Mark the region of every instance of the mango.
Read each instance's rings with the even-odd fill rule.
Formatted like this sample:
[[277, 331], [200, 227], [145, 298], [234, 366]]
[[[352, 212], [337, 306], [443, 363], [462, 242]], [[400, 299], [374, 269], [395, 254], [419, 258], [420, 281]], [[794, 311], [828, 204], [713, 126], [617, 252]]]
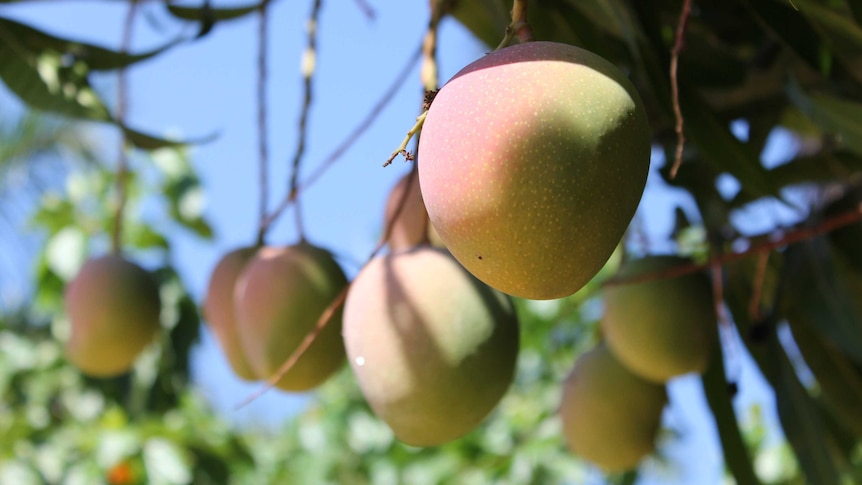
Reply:
[[661, 417], [667, 398], [665, 386], [647, 381], [634, 374], [618, 361], [606, 345], [599, 344], [580, 356], [565, 381], [560, 409], [564, 436], [571, 451], [601, 468], [606, 472], [619, 472], [635, 468], [641, 460], [655, 450], [655, 439], [661, 423]]
[[[710, 281], [702, 271], [671, 278], [654, 279], [632, 284], [626, 283], [608, 286], [604, 291], [605, 309], [601, 324], [607, 344], [623, 364], [641, 377], [661, 384], [674, 377], [689, 373], [702, 373], [707, 367], [715, 340], [716, 314]], [[628, 262], [620, 269], [617, 277], [626, 278], [649, 274], [659, 274], [691, 263], [689, 259], [673, 256], [649, 256]]]
[[519, 346], [519, 326], [513, 303], [507, 296], [479, 282], [458, 264], [447, 251], [427, 246], [419, 246], [412, 249], [375, 258], [362, 269], [350, 288], [345, 305], [343, 334], [349, 361], [365, 398], [377, 416], [387, 423], [399, 440], [414, 446], [434, 446], [457, 439], [477, 427], [500, 401], [512, 382]]
[[[392, 226], [388, 235], [387, 242], [391, 251], [399, 251], [423, 244], [429, 244], [439, 247], [444, 247], [436, 231], [430, 223], [419, 186], [418, 176], [412, 176], [408, 173], [397, 182], [388, 195], [385, 208], [385, 223]], [[398, 212], [398, 207], [403, 202], [403, 208]], [[405, 197], [404, 191], [410, 189]]]
[[161, 303], [158, 285], [150, 273], [139, 266], [117, 255], [107, 255], [88, 260], [66, 288], [64, 294], [64, 306], [71, 325], [71, 335], [65, 346], [65, 354], [68, 360], [85, 374], [95, 377], [112, 377], [129, 371], [137, 358], [147, 345], [151, 343], [161, 327], [160, 321]]
[[[234, 292], [234, 302], [237, 331], [247, 362], [258, 377], [265, 379], [271, 378], [317, 324], [325, 309], [336, 299], [347, 284], [347, 278], [329, 251], [306, 242], [284, 247], [262, 247], [249, 262], [237, 280]], [[276, 385], [280, 389], [293, 392], [309, 390], [320, 385], [338, 370], [343, 363], [345, 354], [343, 342], [341, 338], [342, 314], [340, 310], [333, 313], [321, 332], [292, 368]]]
[[247, 361], [239, 339], [235, 315], [234, 294], [237, 279], [249, 260], [253, 257], [258, 248], [252, 247], [242, 247], [229, 252], [222, 257], [215, 267], [210, 277], [203, 307], [203, 313], [234, 373], [242, 379], [251, 381], [259, 378]]
[[546, 299], [564, 297], [578, 290], [598, 272], [616, 247], [633, 216], [643, 193], [649, 166], [651, 133], [643, 103], [631, 82], [612, 64], [587, 50], [554, 42], [531, 42], [494, 51], [464, 68], [442, 87], [428, 110], [418, 147], [420, 188], [431, 222], [454, 257], [481, 281], [503, 292], [523, 298]]

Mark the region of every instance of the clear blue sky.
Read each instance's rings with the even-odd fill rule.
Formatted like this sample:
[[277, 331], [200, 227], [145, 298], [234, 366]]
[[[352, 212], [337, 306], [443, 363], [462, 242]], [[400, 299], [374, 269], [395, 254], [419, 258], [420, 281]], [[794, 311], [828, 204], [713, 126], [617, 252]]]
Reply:
[[[207, 37], [131, 69], [129, 123], [144, 130], [191, 137], [220, 132], [218, 140], [195, 148], [192, 157], [207, 192], [207, 216], [217, 231], [216, 242], [203, 242], [179, 231], [172, 237], [178, 265], [193, 294], [200, 300], [213, 265], [225, 251], [253, 241], [258, 207], [255, 88], [256, 18], [221, 24]], [[320, 20], [315, 95], [309, 126], [310, 136], [303, 174], [309, 174], [363, 119], [417, 47], [427, 20], [426, 1], [372, 2], [378, 16], [369, 21], [354, 2], [326, 2]], [[382, 228], [383, 204], [389, 189], [409, 167], [400, 161], [385, 169], [380, 166], [413, 123], [421, 98], [418, 66], [380, 118], [335, 167], [302, 197], [308, 238], [338, 253], [348, 274], [353, 275], [371, 251]], [[305, 41], [305, 21], [312, 2], [276, 2], [271, 10], [269, 106], [272, 204], [284, 197], [288, 175], [287, 167], [295, 149], [301, 96], [300, 57]], [[716, 483], [720, 454], [697, 379], [682, 378], [670, 386], [672, 405], [666, 413], [666, 423], [682, 433], [678, 446], [668, 449], [668, 454], [686, 459], [675, 478], [680, 484]], [[200, 387], [226, 415], [238, 421], [278, 421], [300, 409], [306, 397], [271, 391], [238, 413], [230, 409], [258, 387], [234, 378], [208, 330], [194, 357], [195, 378]], [[0, 7], [1, 14], [26, 20], [54, 33], [117, 47], [126, 6], [104, 1], [48, 1]], [[638, 218], [650, 238], [652, 251], [669, 250], [664, 238], [670, 229], [672, 206], [689, 199], [666, 187], [654, 171], [663, 163], [656, 157]], [[442, 82], [487, 50], [452, 21], [445, 21], [441, 27], [440, 72]], [[752, 402], [759, 402], [774, 424], [773, 404], [754, 368], [746, 360], [740, 369], [742, 395], [737, 400], [738, 411], [745, 417]], [[135, 50], [156, 46], [179, 31], [177, 23], [165, 22], [161, 33], [141, 15], [136, 25]], [[290, 212], [270, 231], [269, 242], [288, 245], [297, 239]], [[116, 136], [110, 128], [95, 128], [113, 153]], [[158, 2], [145, 2], [144, 10], [161, 11]], [[779, 153], [786, 140], [778, 139], [775, 152]], [[668, 477], [656, 476], [659, 483], [669, 483]]]

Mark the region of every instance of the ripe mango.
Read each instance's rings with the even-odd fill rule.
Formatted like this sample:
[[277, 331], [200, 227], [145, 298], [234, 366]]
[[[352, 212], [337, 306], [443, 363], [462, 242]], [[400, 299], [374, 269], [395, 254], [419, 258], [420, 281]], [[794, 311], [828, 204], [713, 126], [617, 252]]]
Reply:
[[255, 380], [259, 378], [248, 363], [239, 340], [233, 295], [237, 279], [249, 260], [253, 257], [258, 248], [252, 247], [244, 247], [230, 251], [219, 260], [210, 278], [203, 308], [204, 317], [215, 335], [225, 356], [235, 374], [244, 380]]
[[[715, 340], [716, 317], [711, 286], [706, 274], [699, 272], [676, 277], [651, 280], [632, 284], [626, 283], [607, 287], [604, 292], [605, 310], [601, 325], [608, 345], [621, 362], [634, 372], [651, 381], [662, 383], [673, 377], [692, 372], [701, 373], [706, 369]], [[650, 256], [625, 263], [617, 277], [624, 278], [667, 271], [692, 263], [687, 259], [674, 256]]]
[[667, 395], [664, 385], [649, 382], [637, 376], [620, 363], [606, 345], [600, 344], [579, 357], [565, 382], [560, 410], [565, 438], [572, 452], [592, 462], [607, 472], [619, 472], [634, 468], [647, 455], [654, 451], [656, 435], [660, 426], [662, 411], [667, 401]]
[[578, 290], [598, 272], [616, 247], [635, 212], [643, 192], [649, 166], [651, 133], [643, 103], [631, 82], [612, 64], [587, 50], [554, 42], [530, 42], [492, 52], [464, 68], [442, 87], [430, 107], [422, 129], [418, 152], [420, 187], [432, 224], [454, 257], [481, 281], [507, 294], [532, 299], [549, 299], [567, 296]]
[[412, 249], [375, 258], [363, 268], [352, 284], [345, 304], [344, 339], [350, 363], [366, 399], [376, 414], [387, 423], [399, 440], [414, 446], [434, 446], [456, 439], [477, 427], [502, 398], [512, 381], [519, 347], [519, 330], [516, 312], [510, 298], [478, 281], [459, 265], [446, 251], [428, 246], [420, 246]]
[[[391, 251], [398, 251], [422, 244], [429, 244], [439, 247], [444, 247], [436, 231], [430, 223], [419, 186], [418, 176], [412, 176], [408, 173], [399, 180], [389, 193], [385, 208], [385, 220], [387, 225], [392, 224], [387, 242]], [[400, 212], [396, 212], [403, 199], [404, 205]], [[404, 191], [410, 189], [405, 197]]]
[[64, 305], [71, 324], [71, 335], [65, 346], [66, 358], [84, 373], [96, 377], [112, 377], [129, 371], [137, 357], [156, 335], [160, 328], [161, 301], [158, 286], [151, 274], [139, 266], [117, 255], [108, 255], [88, 260], [66, 288], [64, 294]]
[[[267, 379], [274, 375], [307, 335], [313, 330], [324, 311], [338, 296], [347, 283], [344, 273], [330, 252], [305, 242], [285, 247], [263, 247], [253, 256], [239, 276], [234, 291], [234, 302], [237, 331], [247, 362], [259, 378]], [[345, 353], [341, 337], [342, 311], [335, 311], [324, 329], [293, 367], [275, 386], [286, 391], [305, 391], [320, 385], [342, 365]]]

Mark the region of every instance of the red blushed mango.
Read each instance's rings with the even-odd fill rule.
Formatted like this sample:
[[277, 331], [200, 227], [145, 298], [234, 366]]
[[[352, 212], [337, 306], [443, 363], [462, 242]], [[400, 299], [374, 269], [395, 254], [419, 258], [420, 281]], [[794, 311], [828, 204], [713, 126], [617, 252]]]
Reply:
[[111, 377], [129, 371], [137, 357], [156, 335], [160, 328], [160, 313], [161, 309], [159, 289], [151, 274], [135, 264], [114, 254], [88, 260], [65, 290], [64, 299], [65, 308], [71, 324], [71, 335], [65, 346], [65, 353], [69, 361], [86, 374], [96, 377]]
[[518, 319], [510, 298], [480, 282], [467, 272], [446, 251], [426, 246], [419, 246], [412, 249], [378, 257], [365, 266], [356, 278], [347, 296], [344, 314], [344, 338], [350, 363], [366, 399], [378, 417], [387, 423], [399, 440], [415, 446], [435, 446], [458, 438], [477, 427], [502, 398], [512, 382], [519, 346]]
[[236, 375], [245, 380], [255, 380], [259, 378], [248, 363], [239, 340], [233, 295], [237, 279], [249, 260], [253, 257], [258, 248], [246, 247], [233, 250], [223, 256], [214, 269], [209, 281], [203, 309], [206, 320], [216, 337], [231, 367]]
[[[303, 242], [289, 247], [262, 247], [247, 264], [237, 281], [234, 294], [234, 300], [237, 329], [247, 361], [256, 374], [266, 380], [274, 375], [307, 335], [313, 330], [324, 311], [339, 295], [347, 284], [347, 279], [330, 252], [307, 243]], [[285, 376], [276, 384], [278, 388], [289, 391], [305, 391], [320, 385], [343, 364], [345, 353], [341, 333], [342, 311], [336, 311], [313, 343]]]
[[[387, 199], [385, 210], [385, 222], [392, 225], [387, 242], [391, 251], [397, 251], [428, 243], [438, 247], [443, 247], [443, 244], [429, 220], [419, 187], [419, 181], [417, 176], [408, 173], [399, 180], [391, 191]], [[397, 210], [400, 204], [404, 204], [400, 211]], [[406, 196], [404, 190], [409, 190]]]
[[651, 133], [643, 104], [631, 82], [608, 61], [584, 49], [552, 42], [530, 42], [496, 51], [465, 67], [440, 90], [427, 113], [419, 145], [419, 173], [422, 195], [433, 226], [455, 258], [480, 280], [501, 291], [524, 298], [549, 299], [573, 294], [595, 275], [613, 252], [634, 214], [643, 192], [649, 166]]

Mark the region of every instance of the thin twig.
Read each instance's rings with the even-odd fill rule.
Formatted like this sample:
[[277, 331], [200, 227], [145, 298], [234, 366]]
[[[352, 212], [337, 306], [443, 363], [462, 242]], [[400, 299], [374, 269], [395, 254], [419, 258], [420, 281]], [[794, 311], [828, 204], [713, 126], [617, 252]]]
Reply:
[[258, 139], [259, 189], [259, 219], [260, 223], [257, 236], [257, 245], [261, 246], [265, 244], [266, 228], [263, 223], [267, 216], [268, 190], [269, 175], [268, 170], [269, 159], [268, 150], [267, 97], [266, 88], [267, 84], [268, 34], [268, 1], [262, 3], [259, 9], [257, 75], [257, 117]]
[[278, 206], [264, 221], [261, 225], [266, 228], [273, 223], [294, 201], [296, 197], [303, 193], [312, 185], [346, 153], [374, 123], [383, 110], [395, 97], [396, 93], [405, 83], [416, 62], [421, 56], [421, 44], [414, 52], [394, 79], [392, 83], [365, 117], [324, 160], [317, 168], [297, 189], [295, 193], [289, 193]]
[[495, 50], [501, 49], [509, 45], [516, 35], [521, 43], [531, 42], [535, 40], [532, 30], [527, 20], [527, 0], [514, 0], [513, 7], [511, 13], [511, 22], [506, 28], [503, 39]]
[[423, 111], [416, 119], [414, 126], [409, 130], [399, 146], [388, 158], [382, 167], [388, 167], [398, 155], [404, 156], [406, 161], [413, 161], [415, 156], [406, 150], [407, 146], [412, 138], [419, 132], [420, 132], [427, 116], [428, 111]]
[[289, 187], [289, 197], [293, 199], [295, 203], [294, 213], [297, 232], [300, 240], [305, 240], [305, 235], [301, 207], [296, 193], [298, 185], [299, 173], [308, 135], [307, 123], [313, 98], [313, 76], [316, 69], [316, 43], [318, 22], [322, 1], [314, 0], [311, 13], [307, 23], [307, 46], [302, 58], [302, 69], [304, 97], [300, 118], [298, 132], [299, 132], [297, 148], [293, 159]]
[[423, 61], [421, 71], [421, 80], [425, 91], [433, 91], [439, 88], [439, 82], [437, 56], [438, 32], [439, 23], [452, 3], [452, 0], [432, 0], [431, 5], [430, 18], [422, 46]]
[[675, 119], [675, 130], [677, 137], [677, 141], [673, 166], [670, 171], [671, 180], [675, 177], [681, 163], [685, 141], [684, 132], [684, 121], [680, 105], [679, 98], [678, 76], [677, 74], [679, 57], [682, 51], [684, 44], [684, 39], [687, 26], [691, 11], [691, 0], [684, 0], [676, 30], [674, 43], [671, 54], [670, 69], [670, 76], [672, 95], [672, 100]]
[[[117, 203], [114, 218], [114, 224], [111, 243], [113, 253], [119, 255], [122, 251], [122, 233], [124, 213], [127, 200], [128, 159], [127, 150], [127, 139], [125, 132], [121, 130], [118, 151], [118, 162], [115, 182], [117, 195]], [[117, 109], [116, 119], [120, 126], [125, 126], [125, 120], [128, 108], [128, 81], [125, 67], [118, 70]], [[120, 52], [125, 53], [130, 51], [133, 34], [134, 20], [137, 10], [137, 0], [131, 0], [126, 14], [121, 43]]]
[[674, 278], [688, 274], [699, 272], [711, 267], [715, 264], [724, 265], [741, 260], [752, 255], [770, 252], [781, 247], [812, 238], [862, 220], [862, 203], [857, 208], [826, 219], [814, 226], [802, 227], [786, 233], [777, 240], [768, 240], [750, 247], [746, 250], [736, 253], [724, 253], [711, 259], [705, 263], [680, 266], [657, 272], [635, 275], [628, 277], [614, 277], [604, 282], [605, 286], [642, 283], [642, 282]]

